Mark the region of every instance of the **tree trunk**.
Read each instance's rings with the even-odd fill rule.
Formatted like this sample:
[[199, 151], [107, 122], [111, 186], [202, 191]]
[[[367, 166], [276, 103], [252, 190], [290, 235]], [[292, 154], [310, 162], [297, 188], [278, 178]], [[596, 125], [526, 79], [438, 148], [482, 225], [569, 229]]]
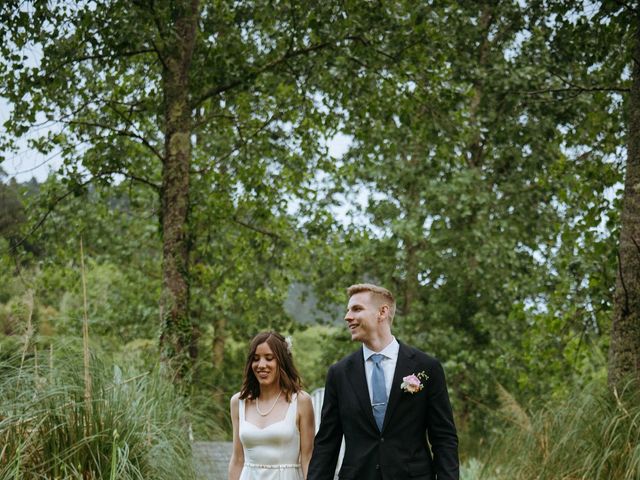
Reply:
[[620, 386], [628, 379], [640, 380], [640, 16], [636, 16], [636, 30], [634, 35], [632, 82], [629, 101], [628, 145], [623, 204], [622, 208], [619, 252], [618, 259], [619, 264], [614, 301], [614, 309], [610, 343], [608, 379], [611, 386]]
[[161, 359], [165, 371], [177, 383], [188, 382], [192, 363], [190, 352], [192, 328], [188, 312], [189, 298], [188, 259], [189, 255], [188, 234], [189, 188], [189, 171], [191, 160], [191, 110], [189, 104], [189, 73], [196, 37], [199, 4], [198, 0], [185, 0], [173, 7], [173, 27], [168, 36], [163, 53], [164, 67], [163, 73], [165, 146], [162, 185], [162, 197], [161, 212], [163, 243], [163, 321], [160, 339]]
[[470, 103], [469, 112], [469, 120], [470, 124], [475, 131], [468, 145], [468, 163], [471, 168], [476, 168], [481, 166], [484, 153], [484, 141], [482, 137], [480, 126], [479, 112], [484, 94], [484, 74], [488, 66], [488, 62], [489, 52], [492, 47], [490, 37], [490, 29], [494, 20], [493, 9], [489, 3], [483, 7], [480, 20], [483, 36], [478, 53], [478, 67], [481, 74], [473, 81], [473, 96]]

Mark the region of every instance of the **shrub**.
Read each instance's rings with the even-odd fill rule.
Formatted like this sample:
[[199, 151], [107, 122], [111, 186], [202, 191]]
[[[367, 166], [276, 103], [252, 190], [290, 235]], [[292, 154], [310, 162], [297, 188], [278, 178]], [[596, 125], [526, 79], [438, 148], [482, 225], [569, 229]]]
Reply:
[[156, 372], [145, 373], [125, 372], [115, 365], [102, 365], [92, 358], [91, 391], [88, 397], [85, 388], [81, 354], [58, 354], [52, 368], [40, 366], [30, 357], [23, 365], [14, 359], [2, 361], [0, 389], [0, 478], [29, 480], [46, 478], [101, 479], [148, 479], [161, 480], [194, 478], [188, 430], [187, 402]]
[[601, 379], [563, 402], [552, 402], [533, 414], [526, 413], [509, 395], [503, 394], [504, 412], [512, 421], [494, 445], [485, 468], [483, 478], [535, 480], [556, 480], [601, 479], [636, 480], [640, 478], [640, 392], [636, 385], [630, 383], [622, 392], [612, 392]]

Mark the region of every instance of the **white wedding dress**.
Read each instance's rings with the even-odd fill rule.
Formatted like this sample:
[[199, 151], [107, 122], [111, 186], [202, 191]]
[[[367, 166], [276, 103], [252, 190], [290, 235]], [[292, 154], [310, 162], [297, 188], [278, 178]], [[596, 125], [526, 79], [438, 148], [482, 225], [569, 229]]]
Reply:
[[300, 461], [300, 434], [296, 425], [297, 409], [297, 394], [293, 394], [285, 418], [264, 428], [260, 428], [245, 420], [245, 401], [241, 399], [239, 403], [239, 436], [244, 452], [244, 464], [239, 480], [303, 480], [303, 476]]

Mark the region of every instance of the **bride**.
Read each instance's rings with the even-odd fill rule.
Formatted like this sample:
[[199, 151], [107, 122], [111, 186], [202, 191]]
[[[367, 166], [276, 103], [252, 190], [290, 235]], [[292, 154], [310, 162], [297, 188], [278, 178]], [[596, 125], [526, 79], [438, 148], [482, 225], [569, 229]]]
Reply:
[[229, 480], [301, 480], [306, 478], [312, 451], [315, 429], [311, 397], [301, 389], [301, 381], [292, 359], [290, 342], [276, 332], [264, 332], [255, 336], [251, 342], [241, 390], [231, 398], [230, 407], [233, 429], [233, 449], [229, 467]]

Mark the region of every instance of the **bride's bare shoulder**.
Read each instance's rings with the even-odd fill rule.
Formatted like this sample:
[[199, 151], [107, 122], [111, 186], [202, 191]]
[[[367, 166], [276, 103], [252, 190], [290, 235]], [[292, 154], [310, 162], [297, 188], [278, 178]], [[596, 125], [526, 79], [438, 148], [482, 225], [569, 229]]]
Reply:
[[301, 399], [308, 399], [310, 402], [311, 398], [310, 394], [303, 390], [300, 390], [298, 393], [298, 398]]
[[307, 405], [311, 406], [312, 404], [312, 399], [310, 395], [306, 392], [302, 390], [298, 392], [298, 401], [299, 405]]
[[240, 396], [240, 392], [236, 392], [231, 398], [230, 401], [231, 406], [236, 405], [239, 403]]

